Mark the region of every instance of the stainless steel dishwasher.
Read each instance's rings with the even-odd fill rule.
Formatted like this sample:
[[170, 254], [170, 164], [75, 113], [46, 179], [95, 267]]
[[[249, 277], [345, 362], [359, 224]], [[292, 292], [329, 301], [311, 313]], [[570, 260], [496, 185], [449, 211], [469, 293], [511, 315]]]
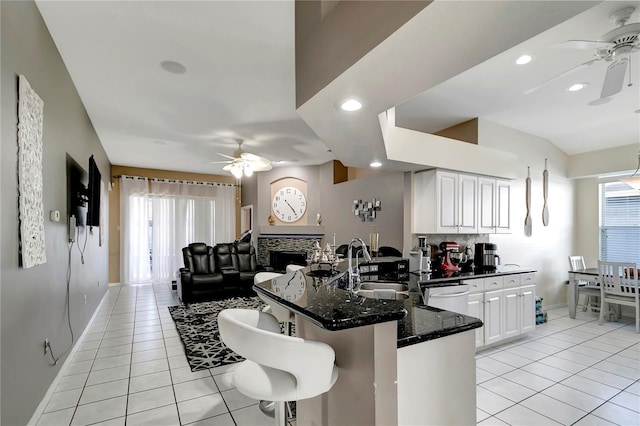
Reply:
[[424, 287], [423, 300], [426, 305], [462, 314], [467, 314], [468, 310], [469, 289], [469, 285], [463, 284], [456, 284], [456, 285], [432, 287]]

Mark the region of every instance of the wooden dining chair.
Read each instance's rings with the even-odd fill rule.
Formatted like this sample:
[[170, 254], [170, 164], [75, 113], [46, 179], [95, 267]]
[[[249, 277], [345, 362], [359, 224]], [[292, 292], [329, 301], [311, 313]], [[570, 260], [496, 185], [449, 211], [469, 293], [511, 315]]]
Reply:
[[635, 263], [611, 262], [598, 261], [598, 265], [601, 288], [601, 307], [599, 319], [599, 324], [602, 325], [604, 321], [605, 311], [610, 312], [612, 304], [630, 306], [635, 307], [635, 315], [636, 333], [640, 333], [640, 314], [639, 281]]
[[[592, 283], [582, 280], [577, 283], [576, 291], [575, 306], [576, 310], [579, 303], [580, 294], [584, 295], [583, 313], [587, 310], [587, 306], [593, 311], [598, 311], [599, 307], [600, 289], [596, 283]], [[584, 258], [583, 256], [568, 256], [571, 270], [582, 270], [586, 269]]]

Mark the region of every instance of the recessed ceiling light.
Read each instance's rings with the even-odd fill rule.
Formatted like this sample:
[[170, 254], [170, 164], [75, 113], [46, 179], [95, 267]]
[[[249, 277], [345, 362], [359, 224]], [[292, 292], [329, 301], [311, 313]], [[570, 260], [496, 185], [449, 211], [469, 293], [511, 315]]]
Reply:
[[174, 61], [166, 60], [161, 62], [161, 67], [166, 71], [175, 74], [182, 74], [186, 73], [186, 67], [182, 64]]
[[352, 111], [356, 111], [361, 109], [363, 105], [362, 102], [352, 98], [350, 98], [339, 102], [339, 105], [342, 110], [352, 112]]
[[515, 61], [517, 63], [515, 64], [522, 65], [527, 64], [532, 61], [533, 57], [529, 55], [526, 54], [521, 56]]
[[375, 161], [370, 163], [370, 167], [375, 168], [379, 167], [383, 164], [381, 162]]
[[576, 83], [572, 85], [566, 90], [574, 92], [581, 90], [588, 86], [588, 83]]

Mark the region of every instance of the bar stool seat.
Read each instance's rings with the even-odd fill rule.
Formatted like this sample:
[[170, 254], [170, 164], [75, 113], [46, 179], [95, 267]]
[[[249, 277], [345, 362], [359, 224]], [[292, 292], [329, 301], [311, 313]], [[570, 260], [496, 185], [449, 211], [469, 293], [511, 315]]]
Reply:
[[293, 264], [288, 264], [286, 267], [286, 271], [287, 273], [294, 272], [301, 269], [305, 268], [306, 266], [299, 265]]
[[278, 320], [269, 313], [247, 309], [224, 309], [218, 316], [218, 325], [221, 339], [227, 347], [247, 359], [234, 370], [233, 381], [238, 391], [249, 397], [259, 400], [277, 401], [275, 413], [275, 425], [284, 425], [286, 421], [284, 410], [284, 401], [295, 401], [314, 397], [330, 390], [338, 378], [338, 369], [335, 365], [335, 352], [330, 346], [324, 343], [281, 334]]

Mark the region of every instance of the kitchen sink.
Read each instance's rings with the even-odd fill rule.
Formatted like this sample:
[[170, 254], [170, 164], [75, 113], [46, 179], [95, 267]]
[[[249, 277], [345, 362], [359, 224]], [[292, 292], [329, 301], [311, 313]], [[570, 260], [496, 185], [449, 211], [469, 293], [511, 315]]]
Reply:
[[362, 297], [369, 298], [381, 299], [398, 300], [402, 300], [410, 298], [407, 292], [403, 292], [397, 291], [390, 289], [378, 289], [374, 290], [360, 289], [355, 294]]
[[398, 292], [408, 292], [408, 285], [400, 283], [384, 282], [363, 282], [360, 287], [361, 290], [392, 290]]

